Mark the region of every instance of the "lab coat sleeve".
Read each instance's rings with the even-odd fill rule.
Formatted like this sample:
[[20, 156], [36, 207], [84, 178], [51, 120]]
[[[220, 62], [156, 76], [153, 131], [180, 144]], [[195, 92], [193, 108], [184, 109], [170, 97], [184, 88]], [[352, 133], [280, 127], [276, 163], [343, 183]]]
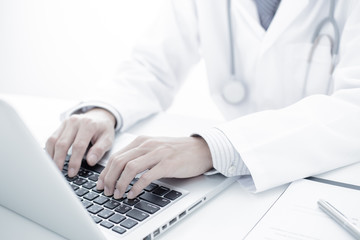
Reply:
[[358, 4], [346, 21], [341, 35], [340, 54], [339, 62], [333, 74], [334, 84], [334, 92], [331, 96], [323, 95], [311, 95], [294, 104], [282, 109], [264, 111], [248, 115], [217, 126], [227, 137], [238, 152], [251, 173], [252, 181], [257, 191], [262, 191], [291, 181], [331, 170], [360, 161], [360, 9]]
[[206, 130], [201, 131], [192, 135], [202, 137], [206, 142], [210, 150], [213, 166], [216, 171], [211, 170], [205, 174], [209, 175], [214, 174], [219, 172], [229, 177], [243, 175], [248, 175], [249, 171], [243, 162], [239, 154], [233, 146], [229, 140], [219, 129], [215, 128], [211, 128]]
[[103, 81], [92, 88], [91, 96], [84, 100], [90, 102], [94, 100], [104, 102], [112, 106], [121, 115], [122, 123], [122, 130], [126, 130], [136, 122], [150, 115], [168, 108], [172, 102], [174, 96], [181, 85], [187, 74], [196, 63], [200, 61], [199, 47], [199, 43], [196, 7], [192, 0], [173, 0], [171, 1], [165, 1], [163, 9], [159, 14], [159, 18], [155, 23], [147, 34], [134, 47], [131, 59], [121, 63], [115, 79], [108, 81]]
[[115, 126], [115, 132], [119, 131], [122, 127], [123, 121], [122, 122], [122, 117], [118, 111], [113, 107], [110, 104], [98, 101], [88, 101], [86, 102], [82, 102], [75, 106], [69, 109], [61, 114], [60, 119], [62, 121], [74, 114], [80, 114], [85, 113], [90, 110], [96, 108], [101, 108], [106, 110], [110, 112], [115, 118], [116, 123]]

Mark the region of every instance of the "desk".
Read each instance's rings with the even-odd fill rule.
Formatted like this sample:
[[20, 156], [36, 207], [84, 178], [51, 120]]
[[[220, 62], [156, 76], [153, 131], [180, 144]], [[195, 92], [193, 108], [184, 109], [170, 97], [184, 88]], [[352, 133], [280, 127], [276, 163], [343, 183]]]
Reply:
[[[287, 186], [282, 186], [262, 193], [256, 194], [248, 193], [239, 183], [234, 183], [227, 189], [196, 211], [181, 221], [176, 224], [159, 238], [163, 240], [169, 239], [173, 240], [182, 239], [242, 239], [281, 194]], [[47, 138], [56, 128], [60, 124], [59, 115], [60, 113], [76, 103], [73, 102], [55, 99], [49, 99], [27, 96], [5, 95], [0, 95], [0, 98], [4, 99], [13, 105], [40, 143], [44, 145]], [[129, 133], [151, 135], [162, 135], [175, 136], [180, 134], [184, 135], [188, 135], [195, 131], [197, 126], [196, 122], [204, 126], [204, 120], [184, 118], [180, 116], [171, 115], [164, 113], [152, 117], [129, 129]], [[0, 239], [62, 239], [61, 237], [43, 228], [37, 224], [16, 214], [9, 210], [0, 206]], [[191, 126], [182, 132], [176, 132], [180, 126], [188, 125], [191, 122]], [[357, 170], [360, 170], [360, 164], [355, 166]], [[331, 178], [336, 180], [336, 174], [330, 175], [335, 177]], [[209, 126], [214, 122], [208, 121]], [[169, 123], [164, 127], [163, 122]], [[181, 120], [180, 122], [175, 119]]]

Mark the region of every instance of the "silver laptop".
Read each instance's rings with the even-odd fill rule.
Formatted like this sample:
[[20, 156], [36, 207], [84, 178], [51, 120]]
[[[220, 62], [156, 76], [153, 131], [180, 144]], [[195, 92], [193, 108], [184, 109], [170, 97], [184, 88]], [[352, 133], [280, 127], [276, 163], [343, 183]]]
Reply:
[[150, 184], [136, 200], [121, 199], [117, 200], [106, 196], [94, 188], [99, 173], [104, 166], [98, 165], [93, 167], [83, 164], [78, 176], [69, 179], [66, 174], [66, 168], [61, 172], [32, 135], [13, 108], [0, 99], [0, 162], [3, 170], [0, 176], [0, 205], [9, 209], [68, 239], [154, 239], [191, 213], [234, 182], [236, 178], [226, 178], [219, 174], [210, 176], [203, 176], [187, 179], [161, 179]]

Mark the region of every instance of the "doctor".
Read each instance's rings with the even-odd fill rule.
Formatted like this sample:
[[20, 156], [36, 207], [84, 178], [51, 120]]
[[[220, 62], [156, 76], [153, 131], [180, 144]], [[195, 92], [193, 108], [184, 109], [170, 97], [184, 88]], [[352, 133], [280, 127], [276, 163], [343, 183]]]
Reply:
[[149, 169], [133, 187], [127, 197], [133, 198], [152, 181], [164, 177], [190, 177], [204, 173], [213, 168], [225, 176], [247, 175], [243, 183], [254, 191], [262, 191], [301, 178], [317, 174], [360, 161], [360, 3], [356, 0], [300, 0], [296, 1], [224, 0], [173, 0], [165, 2], [165, 7], [157, 24], [134, 50], [132, 59], [122, 64], [116, 79], [97, 88], [96, 101], [87, 101], [75, 107], [47, 142], [46, 148], [58, 166], [62, 168], [67, 150], [73, 145], [73, 152], [69, 166], [69, 176], [74, 176], [79, 169], [82, 157], [90, 141], [93, 145], [86, 156], [89, 164], [94, 165], [112, 145], [115, 131], [124, 131], [141, 119], [168, 108], [190, 69], [203, 58], [205, 62], [212, 99], [228, 121], [220, 125], [189, 137], [179, 138], [162, 138], [140, 137], [124, 149], [113, 155], [99, 178], [97, 188], [105, 190], [105, 194], [118, 198], [122, 196], [129, 182], [140, 172]]

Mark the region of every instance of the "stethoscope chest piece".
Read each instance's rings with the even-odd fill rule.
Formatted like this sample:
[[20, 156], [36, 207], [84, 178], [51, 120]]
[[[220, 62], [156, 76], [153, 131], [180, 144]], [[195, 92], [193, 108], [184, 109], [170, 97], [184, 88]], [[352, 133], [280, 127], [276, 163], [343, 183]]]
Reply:
[[233, 79], [232, 79], [224, 85], [222, 93], [225, 100], [227, 102], [230, 104], [238, 104], [242, 102], [245, 98], [246, 94], [245, 86], [241, 83], [243, 82]]

